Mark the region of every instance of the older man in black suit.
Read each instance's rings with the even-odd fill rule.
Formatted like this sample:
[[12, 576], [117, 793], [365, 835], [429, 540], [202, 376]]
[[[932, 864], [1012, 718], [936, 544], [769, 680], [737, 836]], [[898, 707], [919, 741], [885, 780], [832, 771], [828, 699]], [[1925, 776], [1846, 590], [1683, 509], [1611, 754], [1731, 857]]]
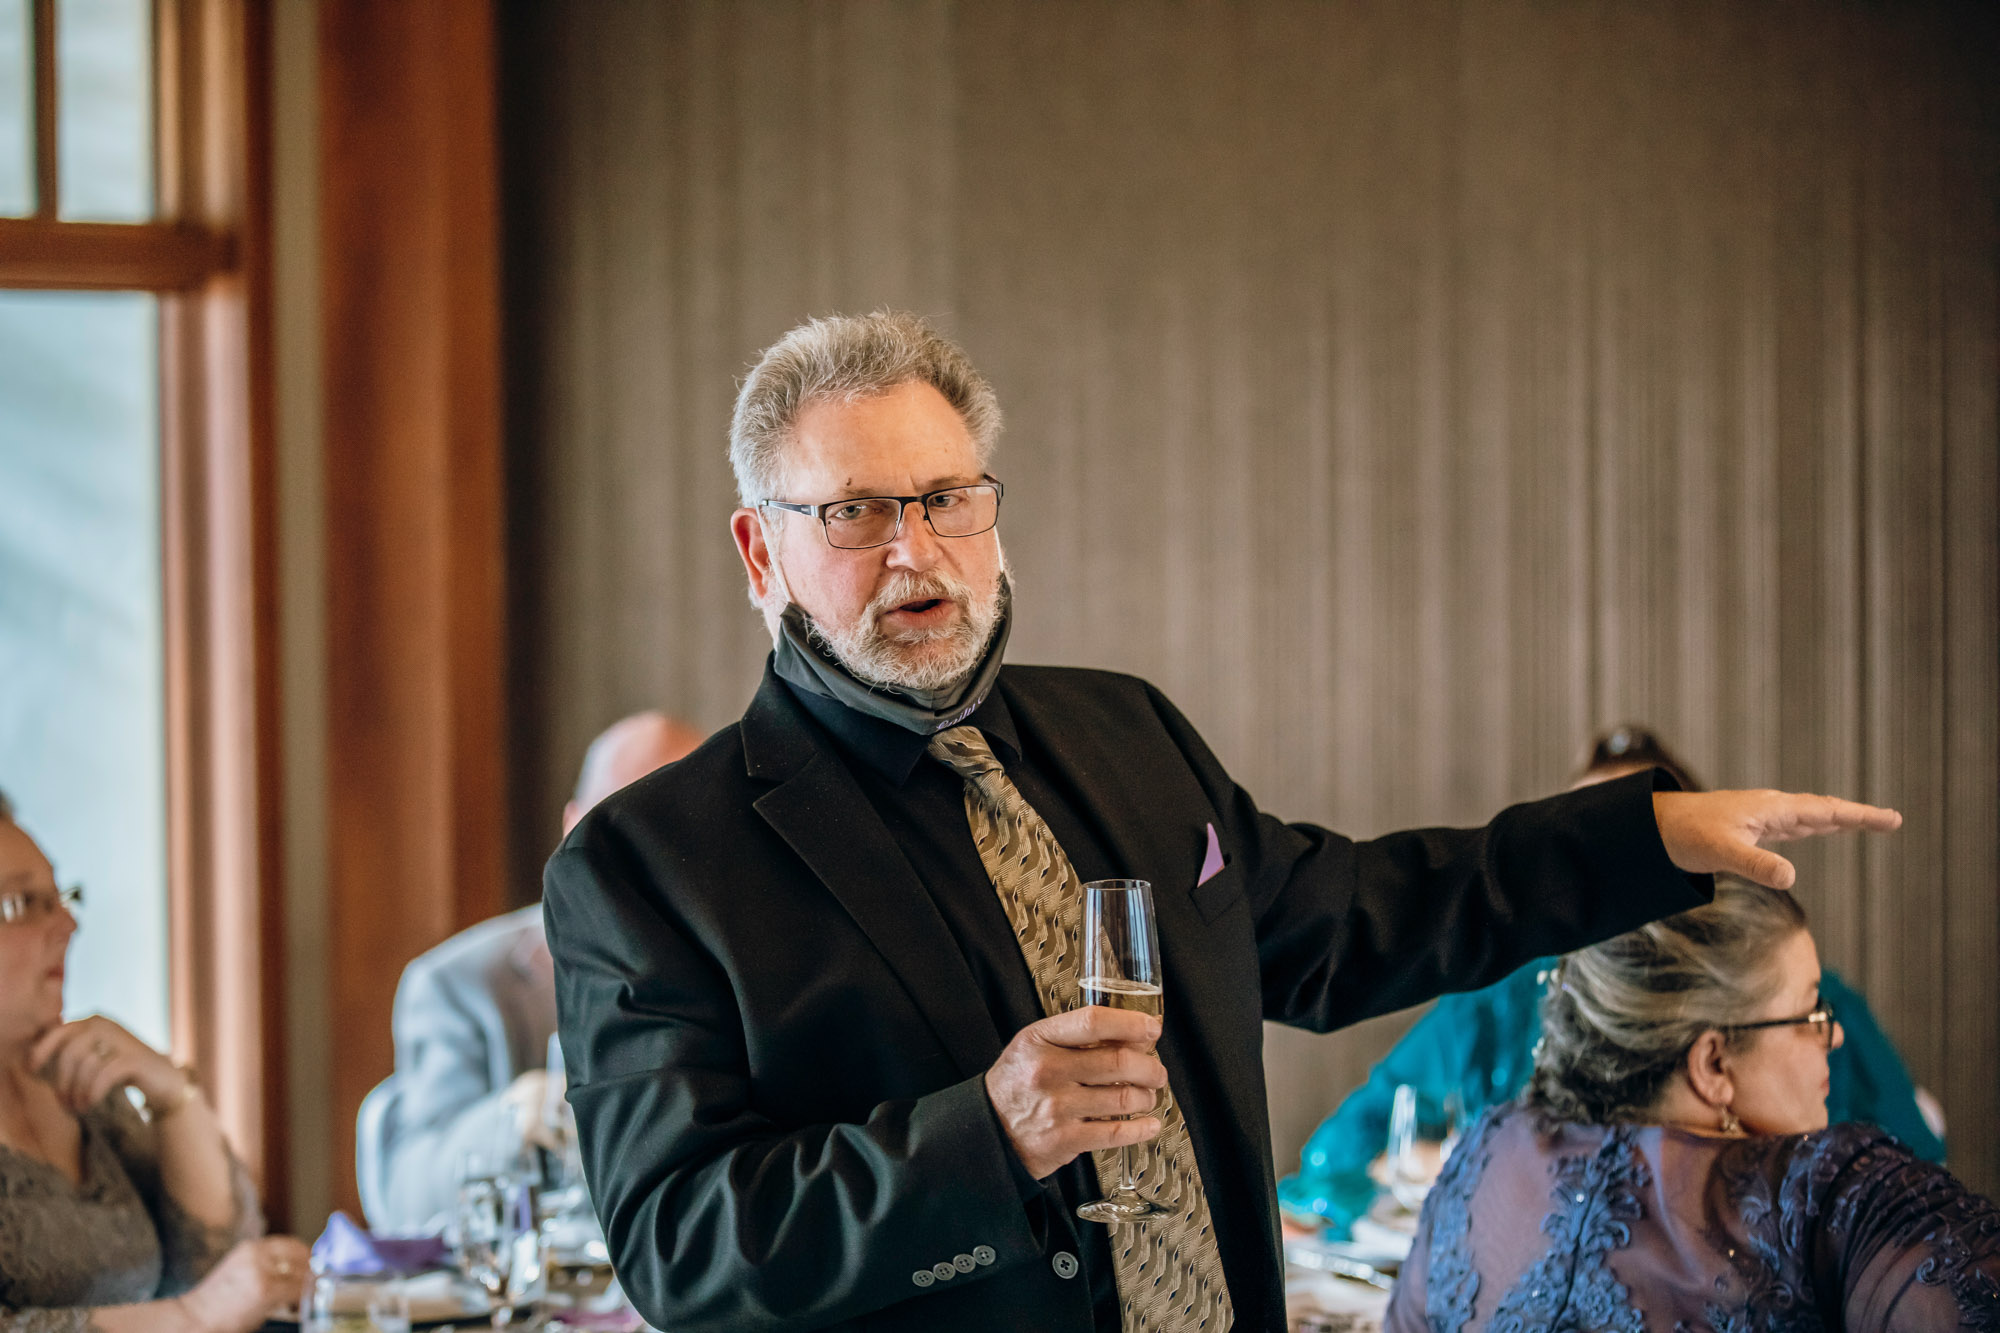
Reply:
[[[1360, 843], [1262, 813], [1170, 703], [1140, 679], [1090, 671], [1002, 666], [1011, 595], [996, 527], [1002, 490], [986, 469], [1000, 420], [992, 392], [957, 348], [906, 315], [811, 321], [769, 348], [740, 391], [731, 442], [741, 501], [731, 527], [775, 652], [745, 716], [682, 762], [618, 793], [583, 820], [548, 865], [545, 903], [570, 1085], [593, 1193], [625, 1288], [649, 1321], [672, 1330], [1275, 1330], [1285, 1323], [1259, 1026], [1267, 1018], [1322, 1031], [1498, 978], [1530, 956], [1577, 947], [1706, 900], [1719, 869], [1785, 886], [1791, 867], [1757, 842], [1897, 821], [1891, 812], [1778, 792], [1681, 794], [1655, 772], [1511, 809], [1482, 830], [1423, 830]], [[1153, 882], [1166, 981], [1164, 1025], [1134, 1011], [1074, 1008], [1080, 883], [1116, 875]], [[1161, 1218], [1113, 1228], [1076, 1219], [1134, 1143]]]

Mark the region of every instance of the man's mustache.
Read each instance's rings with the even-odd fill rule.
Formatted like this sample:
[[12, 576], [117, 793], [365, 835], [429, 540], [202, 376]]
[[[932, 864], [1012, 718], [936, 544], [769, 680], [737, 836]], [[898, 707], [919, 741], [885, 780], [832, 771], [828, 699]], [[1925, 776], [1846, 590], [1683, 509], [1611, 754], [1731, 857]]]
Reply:
[[956, 578], [935, 572], [923, 573], [897, 573], [872, 599], [865, 610], [871, 621], [912, 602], [931, 600], [947, 600], [957, 602], [962, 608], [970, 605], [972, 594], [970, 587]]

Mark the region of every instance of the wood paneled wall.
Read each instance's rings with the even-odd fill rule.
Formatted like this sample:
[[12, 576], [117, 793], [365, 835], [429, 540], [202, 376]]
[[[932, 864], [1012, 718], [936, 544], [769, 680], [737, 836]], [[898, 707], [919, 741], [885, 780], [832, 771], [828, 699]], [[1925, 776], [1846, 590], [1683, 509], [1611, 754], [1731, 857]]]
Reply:
[[505, 746], [504, 527], [495, 30], [488, 0], [412, 5], [399, 0], [317, 0], [319, 351], [317, 368], [322, 549], [307, 557], [324, 579], [324, 634], [323, 731], [296, 738], [324, 761], [324, 827], [306, 831], [324, 849], [325, 927], [325, 974], [333, 1203], [360, 1217], [353, 1161], [356, 1115], [365, 1093], [393, 1069], [392, 1002], [404, 964], [452, 933], [502, 910], [509, 855]]
[[[1415, 822], [1468, 822], [1562, 784], [1590, 730], [1629, 717], [1663, 729], [1709, 782], [1827, 789], [1904, 808], [1900, 836], [1804, 848], [1801, 888], [1828, 959], [1858, 983], [1952, 1119], [1955, 1164], [1988, 1190], [2000, 1184], [2000, 568], [1996, 568], [1996, 271], [2000, 271], [1994, 29], [1975, 7], [1572, 3], [846, 3], [839, 6], [612, 3], [502, 7], [507, 114], [517, 889], [528, 894], [583, 743], [621, 711], [659, 704], [718, 728], [739, 715], [767, 647], [723, 528], [732, 500], [724, 437], [735, 381], [762, 346], [807, 313], [897, 305], [939, 316], [995, 381], [1010, 421], [995, 468], [1010, 483], [1005, 535], [1022, 589], [1013, 658], [1129, 669], [1159, 682], [1270, 809], [1365, 834]], [[1326, 1040], [1273, 1030], [1268, 1048], [1279, 1165], [1406, 1020], [1392, 1018]]]

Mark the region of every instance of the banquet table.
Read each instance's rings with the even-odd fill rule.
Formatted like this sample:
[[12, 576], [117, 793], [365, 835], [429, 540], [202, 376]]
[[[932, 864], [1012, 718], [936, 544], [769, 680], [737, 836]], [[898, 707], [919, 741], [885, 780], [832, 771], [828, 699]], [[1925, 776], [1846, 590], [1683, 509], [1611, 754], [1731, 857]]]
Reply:
[[1287, 1328], [1314, 1333], [1376, 1333], [1383, 1325], [1395, 1276], [1408, 1252], [1408, 1238], [1399, 1231], [1378, 1227], [1362, 1240], [1333, 1240], [1319, 1234], [1289, 1234], [1284, 1245]]
[[[1287, 1328], [1340, 1333], [1374, 1333], [1381, 1328], [1390, 1293], [1376, 1286], [1331, 1272], [1322, 1267], [1319, 1242], [1292, 1238], [1286, 1248], [1285, 1288]], [[454, 1318], [438, 1313], [438, 1292], [429, 1291], [430, 1318], [413, 1296], [412, 1329], [460, 1330], [493, 1328], [491, 1314], [477, 1313]], [[586, 1325], [590, 1328], [624, 1328], [643, 1333], [649, 1328], [621, 1304], [628, 1323], [602, 1321]], [[300, 1333], [297, 1320], [272, 1320], [263, 1325], [259, 1333]], [[507, 1327], [517, 1330], [534, 1330], [544, 1327], [524, 1308]], [[409, 1281], [436, 1287], [448, 1280], [448, 1275], [439, 1271]], [[551, 1312], [559, 1319], [563, 1311]], [[559, 1323], [552, 1328], [569, 1327]]]

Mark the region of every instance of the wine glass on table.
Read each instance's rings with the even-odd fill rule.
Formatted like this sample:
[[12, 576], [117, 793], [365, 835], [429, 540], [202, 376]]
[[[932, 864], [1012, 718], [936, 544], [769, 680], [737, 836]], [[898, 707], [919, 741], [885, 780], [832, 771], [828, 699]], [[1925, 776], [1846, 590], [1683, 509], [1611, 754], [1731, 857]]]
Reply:
[[300, 1327], [303, 1333], [410, 1333], [411, 1323], [407, 1293], [400, 1278], [362, 1277], [316, 1272], [308, 1279], [301, 1304]]
[[471, 1154], [464, 1164], [451, 1228], [457, 1272], [487, 1298], [494, 1328], [506, 1326], [511, 1320], [515, 1303], [522, 1295], [527, 1282], [539, 1273], [523, 1273], [523, 1245], [534, 1241], [533, 1191], [517, 1161]]
[[[1085, 883], [1079, 985], [1082, 1003], [1143, 1012], [1156, 1018], [1163, 1017], [1163, 998], [1156, 916], [1149, 881], [1118, 879]], [[1134, 1144], [1120, 1148], [1120, 1178], [1113, 1192], [1077, 1208], [1080, 1218], [1107, 1224], [1135, 1224], [1169, 1212], [1139, 1192], [1134, 1169]], [[1166, 1093], [1162, 1091], [1156, 1112], [1164, 1109]]]
[[1402, 1084], [1395, 1089], [1383, 1162], [1383, 1181], [1397, 1202], [1411, 1217], [1418, 1213], [1441, 1170], [1465, 1131], [1464, 1096], [1458, 1089], [1447, 1090], [1441, 1100], [1427, 1100], [1416, 1085]]

